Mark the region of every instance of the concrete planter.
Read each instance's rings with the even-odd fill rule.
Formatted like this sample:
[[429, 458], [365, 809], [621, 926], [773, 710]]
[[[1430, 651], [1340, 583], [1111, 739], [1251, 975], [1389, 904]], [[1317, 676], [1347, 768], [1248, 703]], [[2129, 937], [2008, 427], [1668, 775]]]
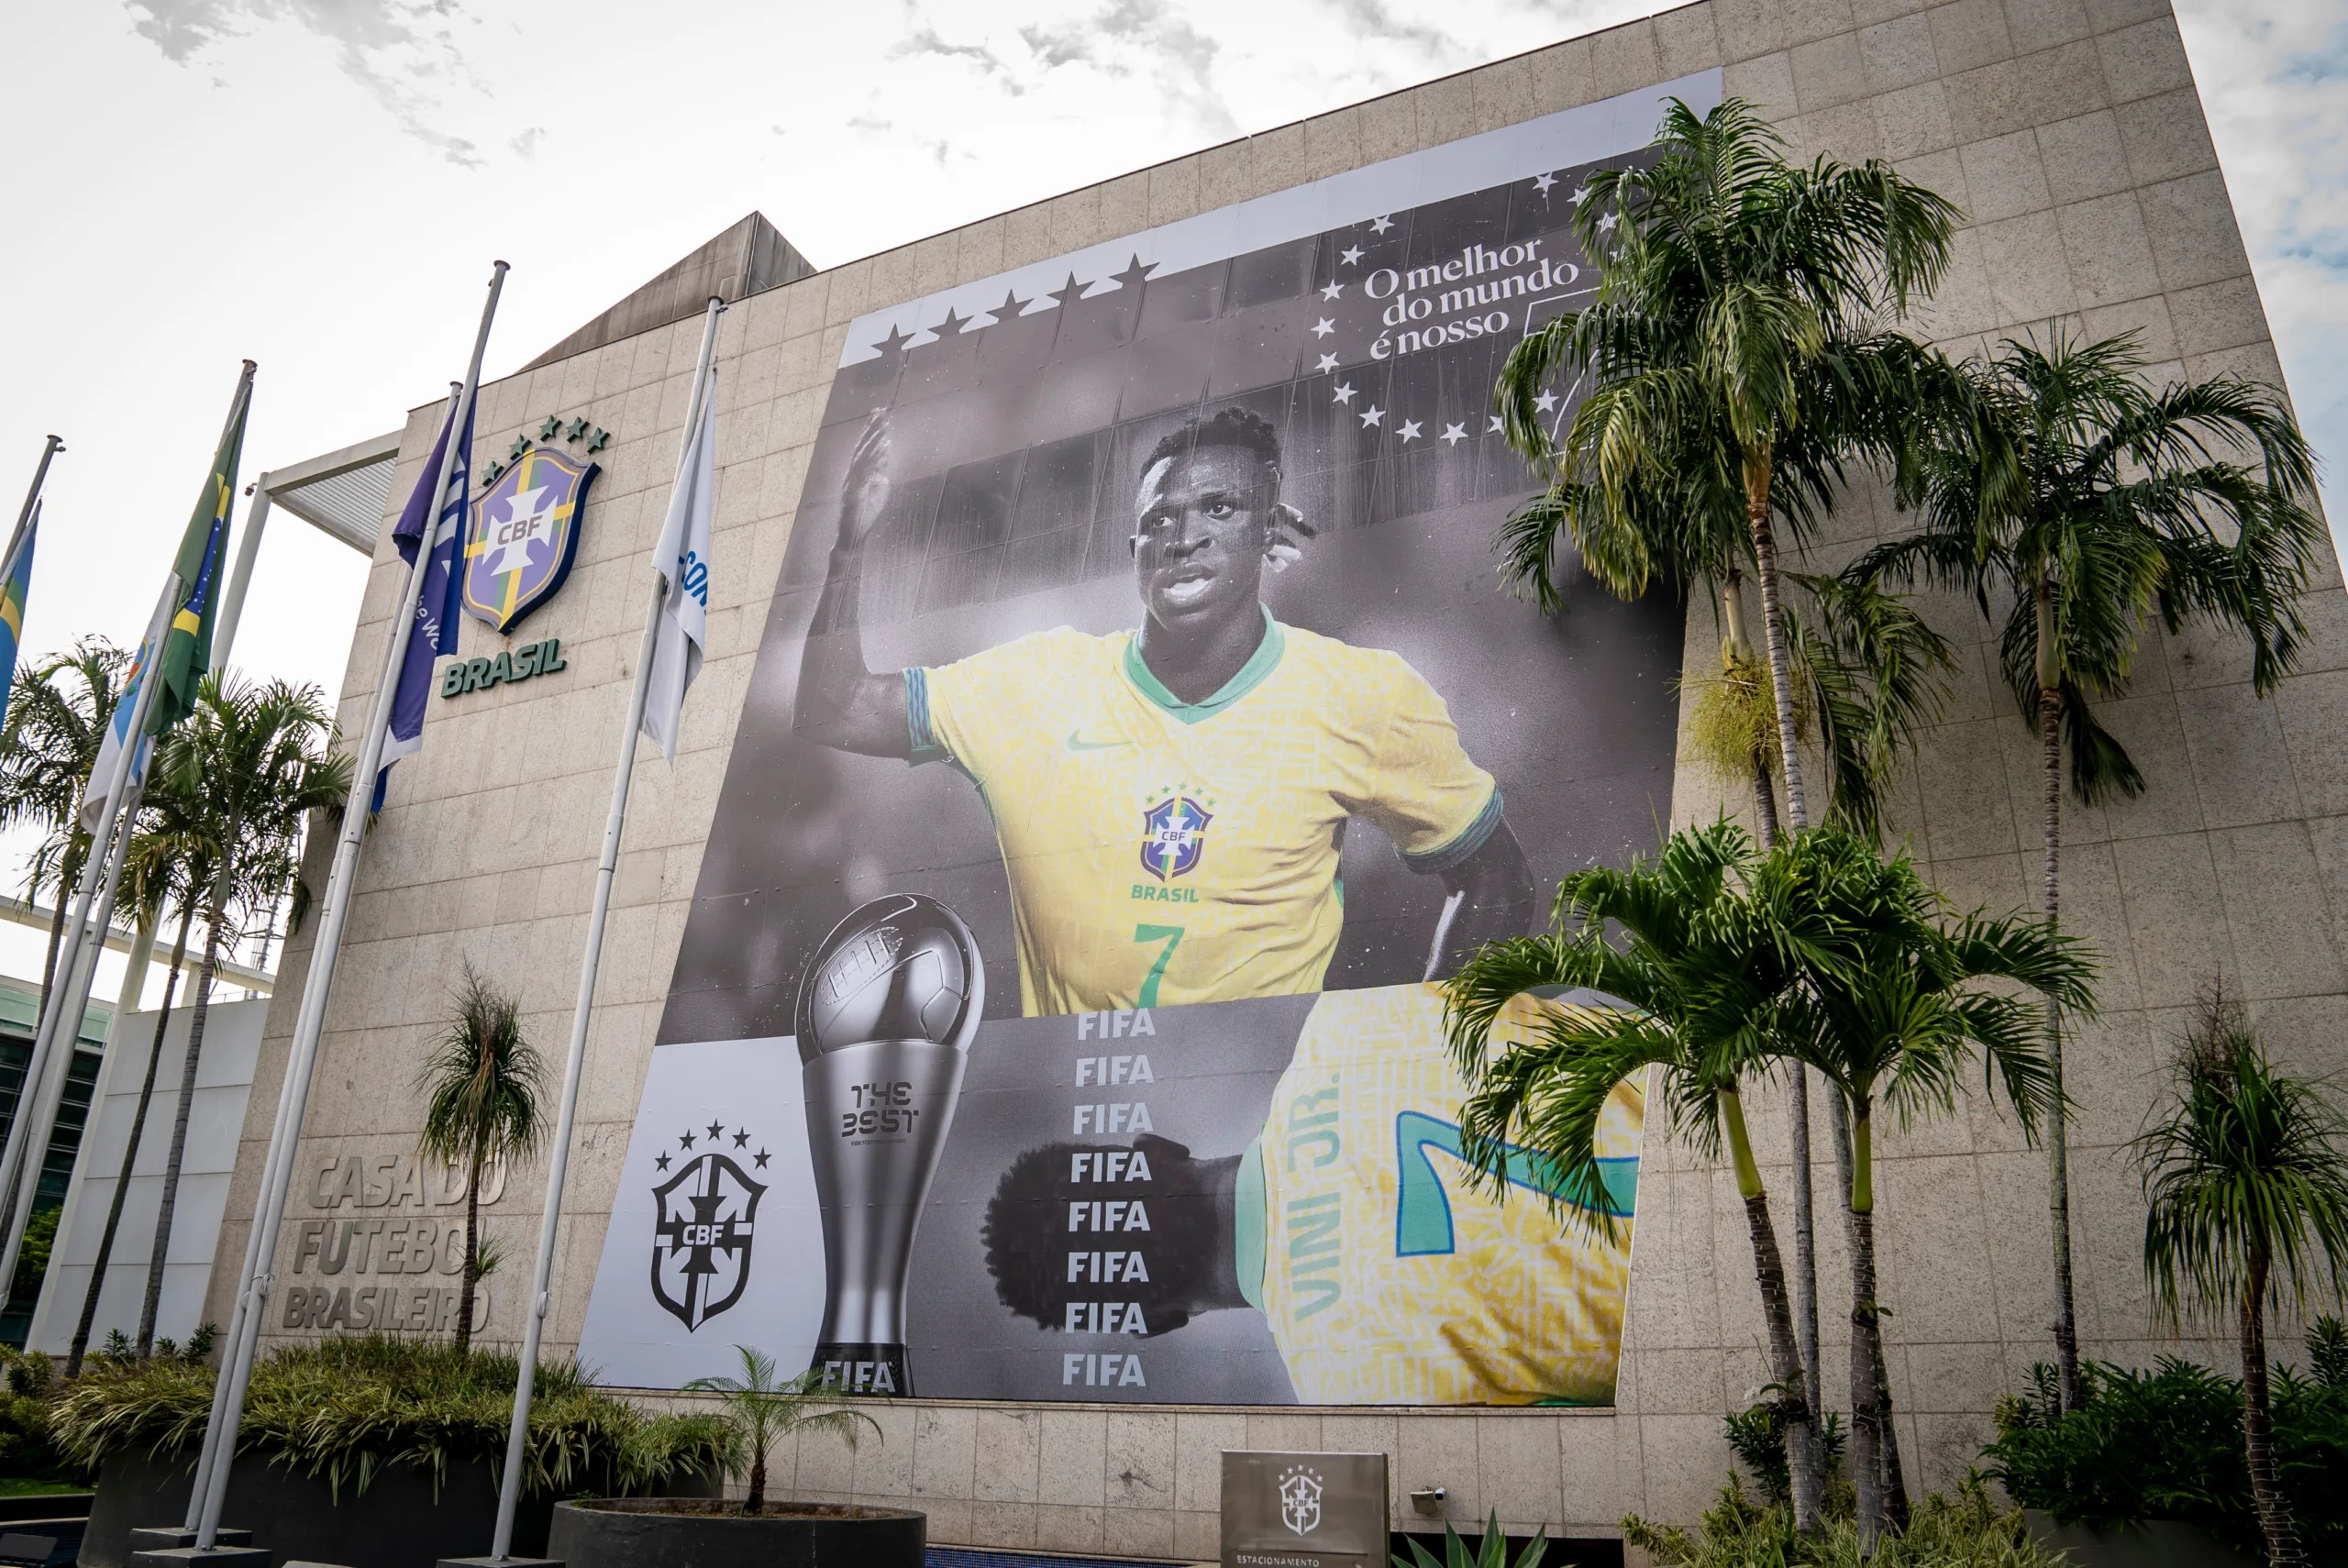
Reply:
[[[255, 1543], [284, 1561], [321, 1562], [353, 1568], [401, 1568], [485, 1552], [493, 1537], [498, 1494], [487, 1463], [452, 1464], [436, 1493], [430, 1473], [404, 1465], [380, 1470], [363, 1493], [346, 1484], [338, 1500], [328, 1484], [249, 1453], [234, 1461], [224, 1511], [224, 1523], [251, 1529]], [[128, 1534], [134, 1529], [180, 1525], [184, 1516], [194, 1461], [129, 1454], [108, 1460], [103, 1467], [79, 1561], [83, 1568], [129, 1568]], [[524, 1496], [517, 1517], [514, 1549], [526, 1555], [544, 1552], [553, 1498]]]
[[2028, 1534], [2043, 1547], [2064, 1551], [2073, 1568], [2259, 1568], [2256, 1564], [2198, 1527], [2171, 1520], [2151, 1520], [2101, 1529], [2080, 1521], [2065, 1522], [2042, 1510], [2026, 1509], [2023, 1516]]
[[735, 1504], [715, 1499], [653, 1498], [565, 1502], [555, 1507], [546, 1554], [573, 1568], [924, 1568], [927, 1516], [918, 1512], [826, 1504], [770, 1503], [758, 1518], [726, 1515]]

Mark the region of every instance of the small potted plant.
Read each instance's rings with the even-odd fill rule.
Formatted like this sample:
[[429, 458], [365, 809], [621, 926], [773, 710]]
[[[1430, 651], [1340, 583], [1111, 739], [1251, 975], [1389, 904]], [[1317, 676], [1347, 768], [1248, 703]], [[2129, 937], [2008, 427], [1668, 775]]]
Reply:
[[698, 1568], [923, 1568], [927, 1518], [918, 1512], [831, 1504], [770, 1503], [767, 1497], [768, 1459], [776, 1444], [802, 1434], [831, 1434], [855, 1447], [867, 1429], [879, 1437], [880, 1425], [812, 1373], [779, 1379], [773, 1357], [750, 1346], [737, 1346], [742, 1374], [694, 1380], [686, 1390], [718, 1395], [727, 1432], [726, 1467], [747, 1483], [742, 1500], [681, 1497], [603, 1499], [557, 1505], [548, 1554], [576, 1568], [631, 1568], [643, 1563], [688, 1562]]

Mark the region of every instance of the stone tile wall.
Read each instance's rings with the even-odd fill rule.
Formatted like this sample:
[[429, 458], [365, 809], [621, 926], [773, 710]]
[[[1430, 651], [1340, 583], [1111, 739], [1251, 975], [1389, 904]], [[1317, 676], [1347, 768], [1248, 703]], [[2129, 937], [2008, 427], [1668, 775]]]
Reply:
[[[688, 707], [677, 765], [639, 767], [605, 958], [556, 1281], [549, 1349], [574, 1342], [718, 785], [846, 324], [862, 311], [1316, 177], [1711, 66], [1778, 122], [1798, 152], [1888, 158], [1966, 208], [1951, 277], [1918, 319], [1956, 351], [2025, 333], [2139, 331], [2156, 375], [2280, 374], [2173, 17], [2163, 0], [1711, 0], [1216, 148], [840, 267], [742, 302], [723, 319], [718, 508], [709, 663]], [[1385, 1448], [1397, 1488], [1447, 1486], [1452, 1516], [1607, 1534], [1625, 1510], [1690, 1519], [1728, 1468], [1719, 1419], [1764, 1382], [1749, 1250], [1732, 1183], [1678, 1143], [1656, 1137], [1645, 1165], [1620, 1399], [1615, 1412], [1268, 1412], [912, 1404], [884, 1411], [885, 1440], [850, 1453], [812, 1444], [781, 1473], [802, 1496], [916, 1499], [945, 1540], [1211, 1556], [1221, 1447]], [[426, 751], [402, 765], [361, 872], [304, 1144], [304, 1164], [411, 1148], [417, 1112], [405, 1092], [463, 957], [517, 987], [537, 1038], [564, 1040], [652, 539], [677, 451], [700, 323], [690, 320], [485, 387], [480, 427], [493, 441], [549, 413], [583, 414], [615, 435], [571, 585], [528, 629], [562, 639], [570, 672], [436, 709]], [[2193, 988], [2222, 966], [2281, 1051], [2300, 1066], [2337, 1066], [2348, 1003], [2339, 889], [2348, 838], [2348, 607], [2334, 569], [2305, 606], [2311, 628], [2301, 674], [2257, 701], [2239, 647], [2199, 635], [2148, 638], [2133, 689], [2104, 712], [2152, 781], [2141, 800], [2066, 811], [2066, 920], [2109, 956], [2104, 1017], [2071, 1042], [2081, 1325], [2091, 1354], [2141, 1360], [2173, 1345], [2149, 1324], [2135, 1252], [2142, 1210], [2121, 1146], [2142, 1123]], [[1911, 1480], [1944, 1486], [1973, 1459], [1995, 1399], [2051, 1350], [2044, 1162], [1991, 1107], [1968, 1098], [1955, 1115], [1890, 1133], [1882, 1172], [1882, 1280], [1901, 1439]], [[1900, 794], [1896, 828], [1959, 902], [2022, 907], [2035, 897], [2037, 780], [2032, 743], [1995, 674], [1994, 647], [1970, 604], [1937, 606], [1963, 673]], [[386, 543], [365, 598], [339, 712], [347, 733], [363, 723], [398, 583]], [[1845, 1275], [1832, 1208], [1820, 1226], [1828, 1394], [1842, 1406]], [[1813, 562], [1833, 567], [1898, 524], [1881, 497], [1859, 491], [1814, 544]], [[519, 1287], [544, 1178], [522, 1169], [494, 1208]], [[1691, 766], [1678, 775], [1674, 821], [1744, 809]], [[1773, 1095], [1759, 1095], [1757, 1131], [1786, 1228], [1784, 1132]], [[273, 1103], [292, 1008], [272, 1014], [255, 1102]], [[250, 1126], [228, 1212], [249, 1214], [268, 1129]], [[406, 495], [438, 414], [412, 414], [394, 496]], [[1689, 622], [1689, 671], [1714, 668], [1712, 626], [1700, 603]], [[311, 955], [305, 939], [288, 948], [282, 992], [297, 996]], [[219, 1255], [238, 1257], [245, 1225], [232, 1220]], [[227, 1318], [225, 1264], [209, 1310]], [[468, 622], [468, 655], [493, 641]]]

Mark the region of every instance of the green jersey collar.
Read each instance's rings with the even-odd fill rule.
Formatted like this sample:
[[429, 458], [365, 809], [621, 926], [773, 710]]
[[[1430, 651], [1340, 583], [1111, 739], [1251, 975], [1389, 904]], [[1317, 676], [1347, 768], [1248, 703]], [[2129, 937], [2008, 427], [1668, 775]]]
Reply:
[[1285, 652], [1285, 631], [1267, 607], [1260, 606], [1266, 629], [1257, 649], [1237, 672], [1216, 691], [1197, 704], [1186, 703], [1170, 692], [1147, 667], [1143, 656], [1139, 632], [1130, 636], [1124, 651], [1123, 665], [1126, 677], [1143, 696], [1186, 724], [1194, 724], [1226, 709], [1263, 682], [1279, 665]]

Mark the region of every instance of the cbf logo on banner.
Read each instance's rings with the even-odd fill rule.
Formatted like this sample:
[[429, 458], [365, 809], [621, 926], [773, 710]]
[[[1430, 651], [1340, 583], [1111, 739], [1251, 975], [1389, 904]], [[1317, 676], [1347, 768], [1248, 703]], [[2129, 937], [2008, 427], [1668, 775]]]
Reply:
[[[658, 1215], [650, 1273], [651, 1290], [659, 1303], [692, 1331], [738, 1303], [748, 1281], [757, 1209], [767, 1188], [721, 1149], [727, 1134], [714, 1121], [704, 1130], [689, 1130], [680, 1138], [681, 1150], [690, 1150], [698, 1138], [705, 1136], [710, 1148], [687, 1161], [653, 1192]], [[764, 1167], [770, 1156], [763, 1146], [749, 1154], [748, 1129], [738, 1129], [730, 1140], [752, 1164]], [[673, 1157], [664, 1154], [655, 1160], [659, 1170], [668, 1170]]]
[[556, 450], [538, 448], [526, 452], [483, 494], [475, 506], [466, 544], [462, 597], [466, 611], [504, 634], [553, 596], [562, 584], [574, 560], [588, 489], [601, 469], [595, 463], [581, 463]]

